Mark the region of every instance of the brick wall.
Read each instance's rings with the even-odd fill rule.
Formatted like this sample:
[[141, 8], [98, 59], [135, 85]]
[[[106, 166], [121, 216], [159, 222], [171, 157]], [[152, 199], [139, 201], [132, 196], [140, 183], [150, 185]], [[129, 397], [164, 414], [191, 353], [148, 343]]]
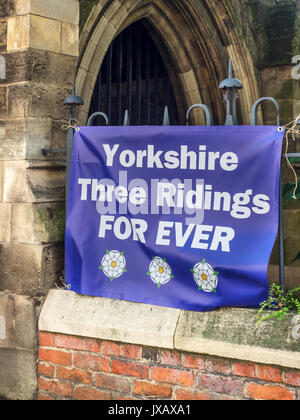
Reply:
[[41, 332], [39, 337], [38, 370], [38, 388], [37, 399], [44, 400], [70, 399], [75, 400], [126, 400], [131, 399], [188, 400], [251, 399], [274, 400], [300, 400], [300, 371], [256, 364], [187, 353], [86, 338]]

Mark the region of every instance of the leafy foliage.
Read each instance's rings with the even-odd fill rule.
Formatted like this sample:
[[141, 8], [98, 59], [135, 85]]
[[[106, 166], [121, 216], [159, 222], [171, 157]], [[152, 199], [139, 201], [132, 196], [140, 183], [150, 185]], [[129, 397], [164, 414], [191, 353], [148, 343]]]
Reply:
[[[284, 186], [283, 193], [283, 201], [289, 201], [294, 199], [293, 196], [296, 184], [294, 183], [288, 183]], [[300, 200], [300, 178], [298, 181], [298, 187], [296, 191], [296, 196], [297, 200]]]
[[[297, 311], [300, 316], [300, 287], [290, 290], [284, 293], [281, 287], [274, 283], [270, 287], [268, 299], [260, 304], [260, 308], [257, 315], [257, 324], [258, 324], [269, 319], [274, 319], [283, 320], [288, 313], [292, 311]], [[265, 315], [264, 316], [264, 311], [268, 309], [273, 310], [273, 311]]]
[[[294, 191], [297, 200], [300, 201], [300, 179], [298, 179], [298, 186], [295, 193], [295, 189], [296, 185], [295, 183], [288, 183], [284, 186], [283, 191], [283, 202], [295, 200], [294, 195]], [[290, 163], [293, 164], [300, 163], [300, 159], [298, 158], [290, 158]], [[300, 259], [300, 251], [294, 259], [290, 264], [292, 264], [298, 260]]]

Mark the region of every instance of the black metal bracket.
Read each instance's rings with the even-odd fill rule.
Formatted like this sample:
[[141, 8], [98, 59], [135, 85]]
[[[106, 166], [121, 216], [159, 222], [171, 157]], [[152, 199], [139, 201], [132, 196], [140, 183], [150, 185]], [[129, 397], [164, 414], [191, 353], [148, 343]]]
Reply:
[[49, 155], [53, 154], [66, 153], [66, 149], [42, 149], [42, 155], [46, 157]]

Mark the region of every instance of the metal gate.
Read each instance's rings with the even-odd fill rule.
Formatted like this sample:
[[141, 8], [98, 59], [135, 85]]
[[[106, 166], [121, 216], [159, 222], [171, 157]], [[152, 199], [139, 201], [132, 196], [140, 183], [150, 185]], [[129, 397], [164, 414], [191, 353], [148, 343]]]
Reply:
[[[111, 44], [102, 64], [93, 93], [89, 115], [100, 110], [107, 115], [110, 125], [122, 125], [126, 109], [128, 119], [132, 125], [161, 125], [160, 117], [166, 104], [173, 125], [179, 124], [176, 104], [168, 73], [158, 50], [145, 26], [145, 22], [141, 20], [134, 23], [124, 30]], [[99, 120], [95, 119], [93, 124], [101, 124]]]

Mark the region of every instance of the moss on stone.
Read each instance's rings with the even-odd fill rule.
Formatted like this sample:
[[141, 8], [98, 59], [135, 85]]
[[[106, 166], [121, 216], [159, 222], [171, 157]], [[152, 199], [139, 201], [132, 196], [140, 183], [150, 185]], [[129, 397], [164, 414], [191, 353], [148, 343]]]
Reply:
[[37, 210], [37, 215], [39, 223], [43, 228], [49, 237], [49, 242], [63, 240], [64, 236], [65, 226], [65, 207], [63, 202], [62, 204], [55, 207], [51, 206], [43, 207]]
[[81, 0], [80, 3], [80, 32], [81, 32], [85, 23], [86, 22], [93, 7], [94, 6], [98, 3], [98, 0]]
[[267, 66], [285, 64], [290, 64], [293, 47], [296, 13], [296, 6], [294, 2], [285, 2], [284, 4], [280, 4], [270, 8], [265, 24], [265, 29], [269, 40], [268, 51], [264, 59], [264, 65]]

